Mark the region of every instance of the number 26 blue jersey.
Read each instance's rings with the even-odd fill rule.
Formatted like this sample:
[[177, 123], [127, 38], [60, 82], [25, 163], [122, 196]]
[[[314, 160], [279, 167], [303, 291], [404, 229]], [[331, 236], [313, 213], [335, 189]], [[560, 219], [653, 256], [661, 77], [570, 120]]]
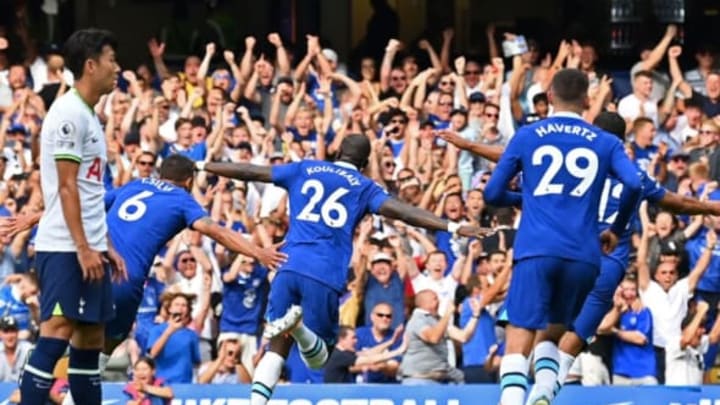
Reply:
[[389, 196], [381, 187], [358, 171], [353, 165], [344, 162], [302, 161], [303, 162], [272, 166], [272, 182], [288, 190], [290, 210], [290, 225], [283, 250], [290, 257], [280, 270], [296, 272], [317, 280], [339, 291], [345, 290], [347, 270], [353, 250], [352, 242], [355, 227], [368, 212], [376, 213]]

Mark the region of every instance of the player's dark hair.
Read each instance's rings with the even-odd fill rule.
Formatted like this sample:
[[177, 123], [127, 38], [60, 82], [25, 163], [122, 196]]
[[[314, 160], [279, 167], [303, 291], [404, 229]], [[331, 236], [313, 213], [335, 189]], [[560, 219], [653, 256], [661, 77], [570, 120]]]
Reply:
[[571, 105], [584, 105], [589, 85], [587, 75], [578, 69], [563, 69], [556, 73], [553, 78], [551, 84], [551, 89], [554, 100], [561, 103]]
[[350, 163], [356, 166], [360, 170], [364, 169], [367, 166], [369, 157], [371, 150], [371, 145], [369, 139], [364, 134], [352, 134], [344, 138], [341, 144], [337, 159], [338, 161], [342, 161]]
[[593, 124], [598, 127], [609, 133], [616, 135], [621, 141], [625, 141], [626, 126], [626, 122], [618, 113], [605, 111], [599, 114], [594, 121]]
[[184, 156], [177, 154], [171, 155], [164, 159], [161, 165], [159, 174], [162, 179], [174, 182], [183, 182], [194, 176], [194, 162], [190, 159]]
[[84, 72], [84, 68], [85, 62], [89, 59], [98, 60], [105, 46], [110, 46], [113, 50], [117, 50], [117, 41], [114, 35], [110, 31], [92, 28], [77, 31], [72, 34], [65, 43], [63, 53], [65, 64], [77, 79], [81, 78]]

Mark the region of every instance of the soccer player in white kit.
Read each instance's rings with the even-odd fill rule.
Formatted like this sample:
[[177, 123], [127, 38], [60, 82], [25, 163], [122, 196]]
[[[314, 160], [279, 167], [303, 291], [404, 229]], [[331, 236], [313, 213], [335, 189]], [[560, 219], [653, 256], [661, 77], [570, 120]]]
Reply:
[[101, 379], [98, 361], [104, 342], [104, 323], [114, 316], [111, 285], [111, 264], [116, 276], [125, 277], [124, 263], [108, 241], [105, 216], [103, 175], [107, 154], [104, 133], [93, 107], [103, 95], [113, 91], [120, 68], [115, 59], [116, 42], [111, 32], [95, 29], [76, 31], [65, 43], [64, 56], [68, 67], [77, 78], [75, 86], [52, 105], [42, 126], [40, 170], [45, 210], [40, 221], [36, 238], [37, 268], [42, 294], [40, 299], [41, 313], [40, 336], [21, 378], [21, 404], [45, 405], [53, 379], [53, 368], [70, 343], [68, 376], [71, 393], [77, 404], [101, 404]]

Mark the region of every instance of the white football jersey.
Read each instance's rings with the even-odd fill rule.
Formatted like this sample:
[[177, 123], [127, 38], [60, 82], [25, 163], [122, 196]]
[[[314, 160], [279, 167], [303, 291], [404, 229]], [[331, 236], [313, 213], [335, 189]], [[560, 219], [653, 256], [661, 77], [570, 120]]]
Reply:
[[39, 224], [35, 242], [37, 251], [52, 252], [74, 252], [76, 248], [65, 220], [58, 192], [58, 174], [55, 160], [68, 160], [80, 163], [77, 180], [83, 226], [89, 246], [94, 250], [107, 251], [107, 230], [104, 203], [105, 189], [103, 179], [106, 166], [107, 154], [104, 132], [99, 121], [92, 109], [73, 88], [53, 103], [43, 123], [41, 134], [41, 152], [40, 171], [45, 210]]

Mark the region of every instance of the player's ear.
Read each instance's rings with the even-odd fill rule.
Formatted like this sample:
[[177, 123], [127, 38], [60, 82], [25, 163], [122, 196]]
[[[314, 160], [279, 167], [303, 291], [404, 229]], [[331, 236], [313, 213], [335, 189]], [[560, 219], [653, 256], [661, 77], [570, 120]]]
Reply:
[[193, 183], [194, 179], [194, 176], [190, 176], [184, 183], [184, 187], [188, 190], [191, 190], [192, 188]]

